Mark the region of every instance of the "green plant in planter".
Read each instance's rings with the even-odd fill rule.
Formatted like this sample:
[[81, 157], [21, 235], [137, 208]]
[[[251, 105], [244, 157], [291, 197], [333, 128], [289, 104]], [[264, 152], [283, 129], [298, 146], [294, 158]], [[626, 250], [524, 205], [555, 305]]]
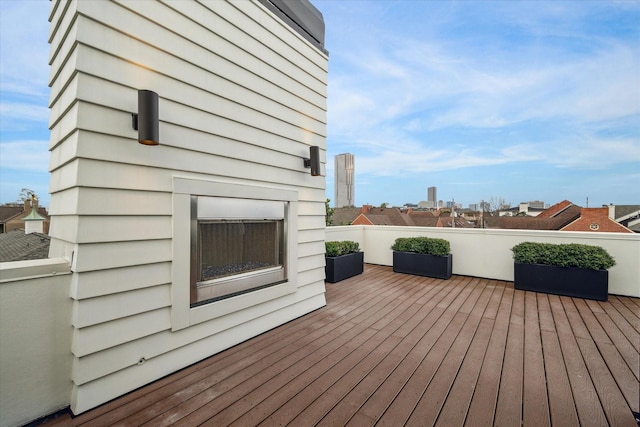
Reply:
[[360, 251], [359, 244], [358, 242], [350, 241], [329, 241], [325, 242], [326, 256], [329, 257], [335, 257], [344, 255], [352, 253], [356, 253]]
[[608, 268], [615, 266], [615, 260], [602, 247], [580, 244], [557, 244], [524, 242], [512, 247], [514, 262], [514, 285], [515, 289], [606, 301], [608, 297]]
[[512, 248], [514, 261], [517, 263], [550, 265], [562, 267], [571, 267], [595, 270], [606, 270], [615, 265], [615, 260], [606, 250], [600, 247], [596, 246], [580, 244], [556, 244], [532, 242], [522, 242]]
[[363, 273], [364, 269], [364, 253], [360, 252], [359, 243], [352, 241], [331, 241], [325, 243], [326, 256], [325, 273], [326, 282], [334, 283], [354, 276]]
[[400, 252], [410, 252], [422, 254], [427, 254], [437, 256], [447, 256], [450, 252], [450, 244], [446, 239], [423, 237], [412, 237], [408, 238], [397, 238], [391, 248], [393, 251]]
[[449, 279], [452, 274], [452, 259], [453, 255], [450, 252], [450, 243], [446, 240], [437, 238], [419, 237], [412, 237], [408, 238], [397, 238], [391, 248], [393, 251], [393, 271], [396, 272], [445, 279]]

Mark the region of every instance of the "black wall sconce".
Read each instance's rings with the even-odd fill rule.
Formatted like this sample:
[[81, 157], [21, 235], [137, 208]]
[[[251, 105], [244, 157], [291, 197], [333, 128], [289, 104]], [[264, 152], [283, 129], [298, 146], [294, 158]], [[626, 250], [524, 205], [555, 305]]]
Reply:
[[149, 90], [138, 90], [138, 113], [132, 113], [132, 125], [134, 130], [138, 130], [138, 140], [140, 144], [149, 145], [158, 145], [159, 141], [158, 94]]
[[310, 172], [312, 176], [320, 176], [321, 174], [320, 153], [319, 146], [310, 146], [309, 148], [310, 154], [310, 158], [304, 158], [304, 164], [305, 168], [310, 168], [311, 170]]

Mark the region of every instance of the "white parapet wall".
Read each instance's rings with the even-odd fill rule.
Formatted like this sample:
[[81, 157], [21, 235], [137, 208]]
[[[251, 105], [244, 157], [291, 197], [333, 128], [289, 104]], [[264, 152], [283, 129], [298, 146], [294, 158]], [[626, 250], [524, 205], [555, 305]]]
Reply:
[[62, 258], [41, 260], [0, 263], [0, 426], [4, 427], [21, 425], [66, 407], [70, 404], [72, 354], [70, 348], [72, 331], [71, 324], [71, 301], [69, 291], [71, 275], [68, 262]]
[[636, 234], [521, 230], [475, 229], [385, 226], [342, 226], [326, 228], [326, 241], [339, 240], [349, 240], [358, 241], [365, 253], [364, 262], [392, 266], [392, 252], [390, 248], [397, 237], [424, 236], [447, 239], [450, 243], [453, 256], [453, 274], [513, 281], [513, 262], [511, 248], [520, 242], [529, 241], [555, 243], [576, 243], [602, 246], [616, 259], [616, 265], [609, 270], [609, 293], [636, 297], [640, 297], [640, 235]]

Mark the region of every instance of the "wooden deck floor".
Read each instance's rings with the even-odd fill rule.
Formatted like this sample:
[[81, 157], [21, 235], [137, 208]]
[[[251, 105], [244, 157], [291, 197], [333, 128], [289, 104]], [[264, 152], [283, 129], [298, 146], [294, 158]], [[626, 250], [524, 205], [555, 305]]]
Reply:
[[365, 274], [334, 284], [327, 284], [327, 306], [75, 418], [65, 415], [50, 421], [49, 425], [250, 426], [258, 425], [327, 426], [403, 426], [464, 426], [487, 425], [512, 426], [637, 426], [631, 413], [639, 410], [640, 299], [612, 296], [607, 303], [517, 291], [511, 282], [456, 276], [447, 281], [393, 273], [390, 267], [366, 265]]

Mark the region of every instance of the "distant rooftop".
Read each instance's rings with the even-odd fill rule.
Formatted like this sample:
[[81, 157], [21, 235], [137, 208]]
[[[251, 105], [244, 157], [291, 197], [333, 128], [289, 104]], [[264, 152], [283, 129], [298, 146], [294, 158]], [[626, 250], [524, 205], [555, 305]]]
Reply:
[[35, 233], [25, 234], [24, 230], [14, 230], [6, 233], [0, 233], [0, 262], [6, 262], [27, 260], [44, 259], [48, 258], [50, 239], [48, 235], [40, 233]]

